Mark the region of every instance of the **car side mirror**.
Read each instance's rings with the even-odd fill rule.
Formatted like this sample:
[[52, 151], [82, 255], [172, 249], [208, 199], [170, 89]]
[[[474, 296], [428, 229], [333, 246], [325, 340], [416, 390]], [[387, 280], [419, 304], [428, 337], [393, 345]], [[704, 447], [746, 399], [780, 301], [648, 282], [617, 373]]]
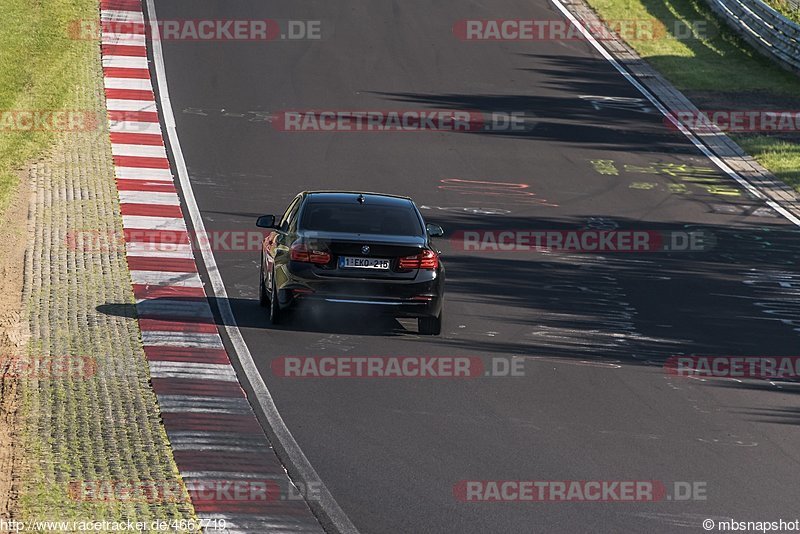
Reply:
[[444, 235], [444, 231], [442, 227], [438, 225], [434, 224], [426, 224], [426, 231], [430, 237], [441, 237]]
[[275, 215], [264, 215], [257, 218], [256, 227], [267, 228], [272, 228], [272, 229], [276, 228], [275, 223]]

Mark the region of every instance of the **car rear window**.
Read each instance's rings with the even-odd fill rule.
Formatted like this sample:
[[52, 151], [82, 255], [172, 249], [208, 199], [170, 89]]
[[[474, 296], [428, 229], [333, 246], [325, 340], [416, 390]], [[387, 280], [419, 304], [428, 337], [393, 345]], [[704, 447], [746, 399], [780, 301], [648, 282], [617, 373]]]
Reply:
[[409, 235], [418, 236], [422, 235], [422, 228], [416, 212], [412, 206], [394, 206], [370, 204], [368, 200], [366, 204], [350, 203], [327, 203], [323, 202], [307, 204], [303, 211], [300, 227], [305, 230], [335, 232], [390, 235]]

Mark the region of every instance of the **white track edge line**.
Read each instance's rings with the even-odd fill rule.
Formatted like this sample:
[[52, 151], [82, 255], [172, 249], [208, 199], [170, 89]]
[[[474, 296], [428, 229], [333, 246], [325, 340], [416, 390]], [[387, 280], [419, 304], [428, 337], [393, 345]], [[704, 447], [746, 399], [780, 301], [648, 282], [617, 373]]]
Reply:
[[[234, 317], [223, 281], [208, 242], [200, 242], [200, 250], [226, 331], [263, 412], [276, 436], [305, 483], [312, 482], [318, 483], [319, 498], [317, 502], [335, 528], [341, 533], [358, 533], [357, 529], [335, 500], [307, 458], [284, 422], [264, 381], [259, 373]], [[153, 0], [145, 0], [152, 38], [150, 42], [152, 46], [158, 96], [170, 145], [184, 197], [195, 232], [206, 233], [193, 191], [177, 134], [175, 119], [169, 95], [159, 29]]]
[[556, 7], [574, 24], [594, 48], [628, 81], [654, 105], [659, 111], [666, 118], [678, 129], [707, 157], [719, 168], [757, 198], [764, 201], [769, 206], [795, 225], [800, 227], [800, 220], [773, 200], [769, 199], [752, 184], [729, 166], [697, 138], [695, 134], [688, 129], [670, 113], [662, 103], [613, 57], [594, 37], [577, 18], [573, 13], [568, 10], [560, 0], [551, 0]]

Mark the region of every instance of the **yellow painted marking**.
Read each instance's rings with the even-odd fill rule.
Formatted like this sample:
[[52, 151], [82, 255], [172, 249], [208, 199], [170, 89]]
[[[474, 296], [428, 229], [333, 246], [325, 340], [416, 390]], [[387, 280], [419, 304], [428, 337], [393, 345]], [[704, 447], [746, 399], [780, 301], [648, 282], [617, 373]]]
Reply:
[[597, 172], [604, 175], [619, 175], [619, 171], [616, 167], [613, 160], [589, 160], [594, 167]]
[[629, 188], [633, 189], [646, 190], [650, 190], [656, 188], [658, 184], [651, 182], [634, 182], [629, 185]]
[[686, 185], [682, 184], [668, 184], [668, 189], [671, 193], [678, 194], [691, 194]]

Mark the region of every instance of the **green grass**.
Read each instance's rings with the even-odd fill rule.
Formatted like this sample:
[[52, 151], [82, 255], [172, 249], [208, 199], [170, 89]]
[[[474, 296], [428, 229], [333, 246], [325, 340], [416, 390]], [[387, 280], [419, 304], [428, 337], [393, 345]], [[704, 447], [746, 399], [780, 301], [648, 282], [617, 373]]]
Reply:
[[782, 181], [793, 188], [800, 190], [800, 144], [766, 136], [733, 136], [734, 140], [747, 152], [757, 158], [759, 162], [767, 168]]
[[764, 0], [768, 5], [782, 14], [789, 19], [800, 24], [800, 8], [794, 7], [791, 3], [786, 0]]
[[[0, 0], [0, 108], [0, 112], [48, 110], [65, 110], [75, 87], [76, 71], [82, 67], [81, 57], [85, 57], [86, 47], [97, 47], [97, 41], [71, 39], [68, 30], [70, 21], [97, 18], [97, 0]], [[0, 213], [4, 209], [18, 182], [17, 174], [29, 161], [43, 153], [51, 145], [55, 131], [15, 131], [7, 129], [0, 131]]]
[[[800, 80], [793, 74], [783, 70], [750, 48], [717, 19], [702, 0], [587, 0], [603, 20], [651, 20], [655, 18], [666, 26], [667, 34], [661, 38], [629, 40], [629, 44], [644, 58], [681, 90], [736, 91], [768, 91], [776, 94], [797, 95], [800, 90]], [[676, 39], [670, 31], [674, 28], [676, 20], [690, 26], [697, 21], [706, 21], [705, 31], [699, 32], [698, 38], [688, 39]]]
[[[728, 98], [721, 101], [730, 101], [730, 95], [742, 94], [747, 98], [746, 103], [754, 109], [768, 106], [771, 96], [782, 101], [776, 106], [786, 110], [786, 97], [795, 97], [800, 103], [800, 77], [782, 69], [747, 45], [716, 17], [702, 0], [586, 0], [603, 20], [658, 19], [668, 30], [675, 27], [676, 20], [690, 26], [698, 21], [705, 21], [705, 31], [691, 39], [678, 39], [669, 30], [663, 38], [629, 40], [628, 44], [679, 89], [687, 92], [702, 91], [712, 95], [728, 93]], [[765, 167], [790, 186], [800, 190], [800, 144], [775, 137], [759, 135], [736, 135], [735, 141]]]
[[[5, 203], [15, 187], [17, 170], [30, 169], [36, 181], [37, 202], [30, 221], [33, 225], [23, 311], [31, 338], [25, 349], [31, 357], [69, 355], [90, 357], [98, 363], [95, 375], [39, 380], [20, 378], [19, 433], [15, 437], [22, 463], [14, 516], [22, 520], [122, 520], [187, 519], [195, 516], [187, 494], [178, 502], [87, 501], [73, 498], [68, 491], [70, 482], [98, 480], [133, 484], [139, 481], [176, 482], [180, 480], [149, 377], [148, 364], [141, 345], [141, 335], [136, 319], [100, 312], [99, 305], [113, 302], [130, 310], [135, 303], [124, 253], [89, 254], [70, 248], [63, 234], [69, 230], [96, 229], [121, 235], [122, 227], [107, 129], [102, 125], [95, 130], [69, 133], [0, 131], [0, 173]], [[0, 0], [0, 111], [83, 111], [100, 116], [104, 113], [102, 72], [97, 40], [75, 40], [69, 36], [74, 21], [98, 21], [98, 0]]]

